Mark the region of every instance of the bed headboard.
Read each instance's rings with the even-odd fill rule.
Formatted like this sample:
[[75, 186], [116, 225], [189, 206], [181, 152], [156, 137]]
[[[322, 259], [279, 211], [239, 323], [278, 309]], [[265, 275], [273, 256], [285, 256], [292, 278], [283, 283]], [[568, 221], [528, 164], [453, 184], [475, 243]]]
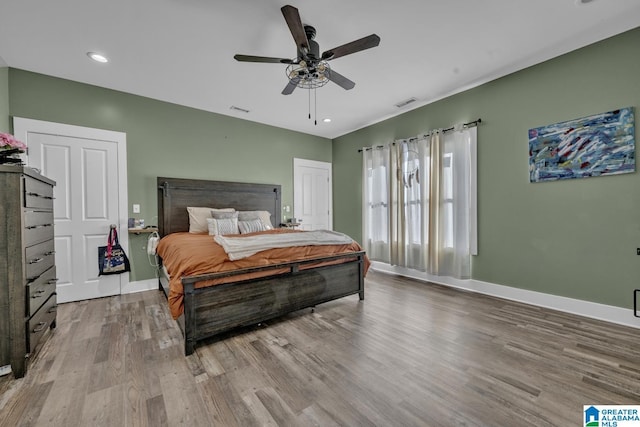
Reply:
[[270, 212], [273, 225], [277, 228], [281, 221], [281, 186], [277, 185], [188, 179], [157, 177], [158, 191], [158, 219], [159, 235], [164, 236], [171, 233], [189, 230], [188, 206], [201, 207], [223, 208], [232, 207], [239, 211], [248, 210], [265, 210]]

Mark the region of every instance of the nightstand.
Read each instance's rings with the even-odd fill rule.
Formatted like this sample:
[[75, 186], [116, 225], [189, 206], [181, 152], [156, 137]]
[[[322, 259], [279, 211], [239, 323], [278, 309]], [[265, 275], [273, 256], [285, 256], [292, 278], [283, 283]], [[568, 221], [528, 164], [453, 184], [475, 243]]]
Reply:
[[295, 228], [301, 225], [301, 223], [300, 223], [281, 223], [280, 226], [280, 228], [286, 228], [297, 229]]
[[129, 228], [128, 231], [130, 234], [134, 234], [138, 235], [140, 234], [158, 232], [158, 228], [156, 227], [149, 227], [145, 228]]

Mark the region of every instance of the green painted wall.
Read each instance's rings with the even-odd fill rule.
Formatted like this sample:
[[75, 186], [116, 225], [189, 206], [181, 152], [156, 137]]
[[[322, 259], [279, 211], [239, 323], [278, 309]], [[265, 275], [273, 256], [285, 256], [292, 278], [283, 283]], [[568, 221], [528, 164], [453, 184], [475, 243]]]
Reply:
[[[9, 98], [10, 114], [14, 116], [124, 132], [127, 134], [128, 208], [131, 217], [133, 203], [141, 204], [141, 214], [135, 216], [144, 218], [146, 224], [157, 224], [156, 177], [161, 176], [282, 184], [283, 204], [293, 205], [293, 157], [330, 162], [332, 157], [332, 145], [330, 140], [190, 108], [75, 82], [10, 68], [9, 73]], [[146, 243], [146, 236], [130, 235], [130, 257], [132, 261], [131, 281], [153, 278], [154, 273], [143, 247]]]
[[0, 68], [0, 132], [10, 132], [11, 128], [9, 118], [9, 75], [7, 66]]
[[[159, 175], [193, 178], [278, 183], [283, 185], [283, 204], [292, 204], [292, 157], [333, 162], [334, 184], [334, 227], [361, 241], [361, 155], [356, 149], [414, 135], [428, 130], [482, 117], [479, 129], [479, 254], [473, 261], [473, 279], [628, 308], [640, 277], [640, 260], [634, 249], [640, 246], [640, 179], [637, 173], [616, 176], [534, 184], [528, 182], [527, 129], [626, 106], [640, 107], [640, 57], [636, 54], [640, 41], [640, 28], [352, 133], [333, 141], [184, 107], [88, 85], [14, 69], [0, 68], [0, 131], [10, 131], [9, 115], [126, 132], [128, 149], [129, 215], [132, 203], [140, 203], [146, 223], [155, 222], [156, 208], [155, 178]], [[155, 277], [142, 248], [147, 239], [141, 236], [131, 236], [132, 281]]]
[[[361, 155], [356, 149], [414, 135], [433, 129], [482, 118], [478, 131], [478, 195], [479, 255], [473, 258], [473, 279], [626, 308], [632, 308], [632, 289], [640, 287], [640, 257], [635, 254], [640, 244], [640, 177], [638, 172], [623, 175], [531, 184], [528, 178], [528, 129], [623, 107], [633, 106], [637, 116], [640, 109], [640, 28], [617, 36], [344, 136], [333, 140], [334, 201], [334, 227], [361, 240]], [[640, 132], [636, 124], [636, 142]]]

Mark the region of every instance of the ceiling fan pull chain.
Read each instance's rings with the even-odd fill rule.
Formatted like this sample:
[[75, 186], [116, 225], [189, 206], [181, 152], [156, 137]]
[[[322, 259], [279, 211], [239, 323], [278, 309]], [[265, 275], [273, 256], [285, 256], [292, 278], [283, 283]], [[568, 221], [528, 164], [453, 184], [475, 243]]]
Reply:
[[314, 88], [314, 125], [317, 126], [317, 88]]
[[308, 92], [308, 117], [309, 121], [311, 118], [311, 114], [310, 109], [311, 109], [310, 94], [310, 89]]

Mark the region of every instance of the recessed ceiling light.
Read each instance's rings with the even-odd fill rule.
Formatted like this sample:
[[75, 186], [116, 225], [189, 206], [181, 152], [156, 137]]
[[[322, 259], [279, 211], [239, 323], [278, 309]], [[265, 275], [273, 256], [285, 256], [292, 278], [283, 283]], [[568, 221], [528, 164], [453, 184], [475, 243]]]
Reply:
[[94, 52], [87, 52], [87, 56], [88, 56], [93, 60], [97, 62], [103, 63], [107, 63], [109, 60], [104, 55]]
[[327, 123], [331, 122], [331, 119], [330, 118], [326, 118], [322, 120], [324, 121], [323, 122]]

